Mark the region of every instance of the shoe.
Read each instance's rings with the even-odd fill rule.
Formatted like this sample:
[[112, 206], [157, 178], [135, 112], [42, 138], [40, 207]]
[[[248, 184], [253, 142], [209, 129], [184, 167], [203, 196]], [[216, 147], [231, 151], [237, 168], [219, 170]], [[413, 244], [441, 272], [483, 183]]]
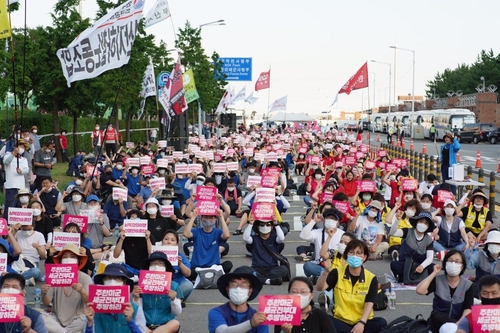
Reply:
[[377, 255], [376, 260], [384, 260], [383, 253], [382, 255], [381, 253]]
[[251, 253], [247, 251], [246, 253], [245, 251], [245, 256], [248, 257], [252, 258], [250, 257], [252, 257], [252, 253]]
[[327, 295], [323, 292], [321, 292], [318, 297], [318, 301], [320, 309], [326, 312], [329, 304], [329, 300]]
[[398, 250], [393, 250], [391, 253], [391, 257], [393, 261], [399, 261], [399, 254]]
[[181, 308], [185, 308], [186, 307], [186, 303], [183, 301], [181, 301]]
[[43, 276], [38, 280], [41, 282], [45, 282], [46, 279], [45, 276]]
[[239, 235], [243, 234], [242, 230], [238, 229], [236, 229], [234, 233], [233, 231], [233, 235]]
[[34, 277], [31, 278], [27, 280], [26, 281], [26, 286], [35, 286], [36, 284]]
[[277, 278], [270, 279], [270, 285], [281, 285], [283, 283], [282, 278], [277, 277]]

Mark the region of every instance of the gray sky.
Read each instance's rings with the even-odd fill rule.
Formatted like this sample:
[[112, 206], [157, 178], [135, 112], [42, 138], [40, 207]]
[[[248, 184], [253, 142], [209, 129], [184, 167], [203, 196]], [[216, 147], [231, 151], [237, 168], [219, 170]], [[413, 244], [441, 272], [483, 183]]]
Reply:
[[[304, 111], [312, 114], [327, 110], [339, 89], [358, 69], [368, 59], [394, 64], [394, 51], [388, 47], [394, 45], [416, 51], [416, 66], [415, 95], [424, 95], [425, 83], [446, 68], [454, 68], [457, 64], [474, 62], [478, 53], [483, 49], [498, 51], [499, 42], [494, 33], [497, 29], [500, 1], [435, 0], [408, 1], [404, 0], [369, 0], [347, 1], [317, 0], [306, 1], [290, 0], [255, 0], [246, 2], [234, 0], [168, 0], [175, 28], [183, 27], [187, 19], [195, 26], [220, 19], [226, 20], [226, 26], [207, 26], [202, 29], [203, 45], [209, 55], [216, 49], [222, 57], [253, 57], [253, 82], [230, 83], [237, 91], [246, 84], [248, 95], [252, 90], [259, 73], [271, 69], [270, 103], [288, 93], [288, 112]], [[376, 104], [386, 105], [388, 101], [388, 66], [369, 62], [370, 82], [370, 107], [373, 103], [373, 72], [376, 78], [375, 94]], [[412, 80], [412, 52], [397, 51], [397, 95], [411, 94]], [[50, 14], [57, 0], [27, 0], [29, 26], [51, 25]], [[362, 104], [367, 107], [367, 89], [353, 91], [349, 96], [342, 94], [336, 107], [347, 111], [359, 110]], [[163, 40], [172, 48], [174, 37], [172, 20], [168, 19], [146, 30], [159, 40]], [[263, 90], [253, 95], [261, 98], [251, 107], [246, 103], [247, 110], [257, 110], [259, 115], [267, 109], [268, 91]], [[83, 17], [94, 17], [97, 7], [95, 0], [83, 0]], [[14, 28], [23, 26], [25, 0], [21, 0], [21, 11], [12, 14]], [[155, 4], [156, 0], [146, 0], [145, 13]], [[244, 102], [238, 102], [236, 108], [245, 108]], [[483, 73], [488, 86], [488, 73]]]

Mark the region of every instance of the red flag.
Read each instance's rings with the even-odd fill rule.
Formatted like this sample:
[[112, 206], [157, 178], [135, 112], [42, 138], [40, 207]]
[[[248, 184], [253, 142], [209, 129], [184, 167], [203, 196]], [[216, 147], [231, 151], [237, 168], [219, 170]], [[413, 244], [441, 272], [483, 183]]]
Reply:
[[267, 72], [262, 72], [256, 82], [255, 87], [255, 91], [257, 91], [270, 88], [270, 70]]
[[183, 83], [183, 77], [181, 69], [180, 58], [179, 57], [171, 77], [168, 79], [171, 81], [170, 92], [170, 98], [171, 110], [177, 115], [182, 114], [188, 107], [185, 99], [185, 95]]
[[339, 91], [338, 93], [345, 93], [348, 95], [350, 94], [352, 90], [355, 90], [368, 87], [368, 71], [367, 64], [365, 61], [365, 64], [349, 79]]

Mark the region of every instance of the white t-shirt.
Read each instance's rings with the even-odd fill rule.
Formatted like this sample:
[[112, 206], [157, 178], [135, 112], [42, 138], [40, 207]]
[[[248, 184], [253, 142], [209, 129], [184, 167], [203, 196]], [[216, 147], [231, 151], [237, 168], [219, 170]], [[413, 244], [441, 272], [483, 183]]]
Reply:
[[39, 246], [45, 246], [46, 244], [43, 234], [37, 231], [33, 231], [28, 237], [23, 231], [24, 230], [20, 230], [16, 233], [15, 237], [18, 243], [21, 248], [22, 252], [21, 257], [28, 259], [34, 263], [38, 263], [40, 261], [40, 257], [38, 251], [33, 247], [32, 243], [38, 243]]
[[432, 190], [434, 189], [434, 185], [430, 185], [426, 182], [428, 181], [424, 181], [419, 184], [418, 192], [421, 194], [419, 195], [428, 194], [432, 195]]
[[364, 242], [368, 245], [373, 245], [376, 241], [378, 235], [384, 235], [385, 232], [383, 223], [378, 223], [374, 220], [373, 222], [369, 222], [366, 216], [359, 216], [356, 222], [357, 232], [357, 238]]
[[[323, 228], [321, 229], [315, 229], [311, 231], [311, 236], [314, 238], [312, 242], [314, 243], [315, 249], [315, 260], [321, 259], [320, 258], [320, 251], [323, 244], [322, 241], [323, 237], [322, 236], [324, 230]], [[329, 244], [329, 249], [336, 249], [337, 247], [338, 242], [339, 244], [341, 238], [344, 233], [344, 231], [338, 228], [337, 229], [337, 230], [333, 236], [332, 237]], [[328, 237], [328, 235], [325, 231], [324, 238], [325, 241]]]

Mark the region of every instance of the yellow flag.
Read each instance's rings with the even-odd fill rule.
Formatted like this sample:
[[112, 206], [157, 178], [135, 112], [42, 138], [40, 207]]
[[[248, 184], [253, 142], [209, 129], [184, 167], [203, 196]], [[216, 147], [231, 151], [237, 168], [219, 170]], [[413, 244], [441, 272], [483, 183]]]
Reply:
[[7, 8], [7, 0], [0, 0], [0, 39], [2, 39], [7, 38], [11, 36], [11, 29], [9, 21], [8, 13]]

